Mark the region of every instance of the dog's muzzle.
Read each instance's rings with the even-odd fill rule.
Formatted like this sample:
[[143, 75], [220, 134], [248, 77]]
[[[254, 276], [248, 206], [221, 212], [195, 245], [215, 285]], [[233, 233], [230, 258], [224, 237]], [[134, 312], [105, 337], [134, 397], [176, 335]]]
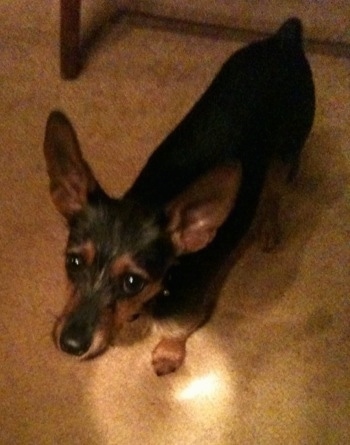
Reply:
[[60, 334], [59, 341], [59, 346], [61, 350], [69, 354], [77, 356], [81, 356], [88, 352], [93, 342], [94, 332], [96, 328], [98, 317], [97, 309], [91, 305], [87, 305], [70, 315], [66, 321]]

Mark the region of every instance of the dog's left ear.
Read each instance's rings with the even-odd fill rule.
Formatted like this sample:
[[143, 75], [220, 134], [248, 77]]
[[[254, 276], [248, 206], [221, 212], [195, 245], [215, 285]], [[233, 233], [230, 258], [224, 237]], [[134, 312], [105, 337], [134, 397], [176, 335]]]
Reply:
[[89, 194], [93, 192], [99, 186], [85, 160], [83, 159], [76, 134], [72, 125], [63, 113], [54, 110], [49, 116], [46, 127], [44, 146], [44, 152], [47, 166], [47, 170], [50, 178], [50, 191], [52, 199], [57, 209], [68, 219], [81, 210], [87, 202]]
[[241, 167], [237, 164], [219, 166], [210, 171], [193, 184], [168, 205], [166, 211], [169, 221], [168, 230], [170, 234], [172, 242], [178, 255], [195, 252], [207, 246], [214, 238], [218, 229], [224, 222], [233, 208], [237, 196], [241, 181]]

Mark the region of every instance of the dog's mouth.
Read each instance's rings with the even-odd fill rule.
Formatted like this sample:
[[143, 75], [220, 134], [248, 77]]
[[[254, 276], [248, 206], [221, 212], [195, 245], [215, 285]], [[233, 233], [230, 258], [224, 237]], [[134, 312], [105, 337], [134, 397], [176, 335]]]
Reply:
[[56, 346], [59, 350], [79, 360], [86, 360], [94, 358], [105, 352], [108, 347], [110, 342], [109, 339], [110, 335], [108, 335], [100, 329], [96, 330], [90, 339], [82, 341], [79, 335], [77, 337], [69, 336], [65, 333], [64, 328], [60, 327], [61, 328], [56, 328], [56, 332], [54, 332], [54, 338]]
[[[53, 339], [56, 346], [59, 350], [79, 360], [88, 360], [96, 357], [102, 354], [107, 350], [109, 346], [114, 344], [116, 329], [114, 322], [114, 315], [112, 311], [108, 315], [104, 314], [99, 321], [92, 333], [88, 326], [83, 323], [79, 325], [75, 325], [70, 322], [70, 316], [65, 314], [58, 319], [53, 330]], [[124, 325], [133, 323], [141, 317], [142, 313], [140, 311], [131, 314], [125, 322]], [[118, 326], [118, 332], [124, 326]]]
[[61, 351], [80, 360], [84, 360], [94, 358], [103, 353], [108, 347], [111, 341], [113, 326], [113, 312], [109, 310], [102, 314], [93, 328], [89, 322], [89, 320], [79, 319], [74, 316], [77, 314], [64, 314], [56, 321], [53, 331], [53, 337], [56, 347]]

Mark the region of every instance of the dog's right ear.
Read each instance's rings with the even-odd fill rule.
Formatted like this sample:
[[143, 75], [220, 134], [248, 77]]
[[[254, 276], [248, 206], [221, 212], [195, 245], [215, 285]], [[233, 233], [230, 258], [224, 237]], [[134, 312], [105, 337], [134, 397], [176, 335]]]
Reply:
[[44, 145], [44, 151], [50, 183], [50, 191], [52, 199], [58, 211], [68, 219], [81, 210], [86, 204], [88, 199], [88, 195], [96, 189], [98, 185], [88, 165], [82, 156], [76, 134], [71, 124], [64, 114], [58, 111], [54, 111], [50, 113], [47, 121]]
[[204, 248], [214, 239], [219, 228], [227, 218], [234, 206], [241, 185], [242, 171], [240, 163], [231, 163], [217, 166], [198, 179], [193, 183], [171, 202], [167, 205], [166, 212], [169, 220], [168, 231], [177, 255], [181, 255], [195, 252]]

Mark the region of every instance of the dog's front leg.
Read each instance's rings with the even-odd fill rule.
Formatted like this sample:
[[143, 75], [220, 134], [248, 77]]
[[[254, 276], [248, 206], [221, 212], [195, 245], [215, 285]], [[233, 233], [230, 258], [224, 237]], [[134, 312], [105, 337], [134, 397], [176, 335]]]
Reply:
[[161, 340], [153, 352], [152, 359], [152, 364], [157, 375], [165, 375], [178, 369], [184, 361], [186, 353], [186, 342], [189, 336], [208, 320], [215, 305], [216, 294], [210, 290], [211, 279], [216, 275], [222, 255], [217, 236], [218, 231], [227, 219], [234, 206], [241, 182], [241, 167], [239, 163], [232, 162], [227, 164], [218, 165], [195, 181], [169, 204], [166, 209], [168, 224], [167, 230], [177, 257], [177, 265], [170, 270], [171, 277], [166, 278], [168, 287], [161, 297], [156, 298], [152, 313], [153, 317], [161, 328]]
[[209, 320], [215, 308], [217, 299], [219, 294], [214, 283], [219, 270], [220, 258], [216, 255], [212, 255], [207, 251], [188, 257], [171, 271], [171, 277], [166, 284], [166, 290], [152, 301], [150, 308], [154, 322], [155, 330], [160, 339], [152, 353], [152, 363], [155, 373], [159, 376], [168, 374], [180, 368], [186, 359], [186, 346], [188, 338]]
[[179, 337], [164, 337], [158, 344], [152, 353], [152, 365], [155, 372], [158, 376], [162, 376], [173, 372], [180, 368], [183, 363], [185, 359], [186, 353], [186, 344], [187, 338]]
[[186, 347], [187, 341], [191, 334], [199, 328], [205, 322], [208, 317], [200, 319], [194, 316], [192, 319], [184, 320], [171, 319], [163, 320], [157, 323], [157, 329], [160, 333], [160, 340], [152, 352], [152, 365], [155, 372], [159, 377], [174, 372], [181, 367], [185, 360], [186, 356]]

